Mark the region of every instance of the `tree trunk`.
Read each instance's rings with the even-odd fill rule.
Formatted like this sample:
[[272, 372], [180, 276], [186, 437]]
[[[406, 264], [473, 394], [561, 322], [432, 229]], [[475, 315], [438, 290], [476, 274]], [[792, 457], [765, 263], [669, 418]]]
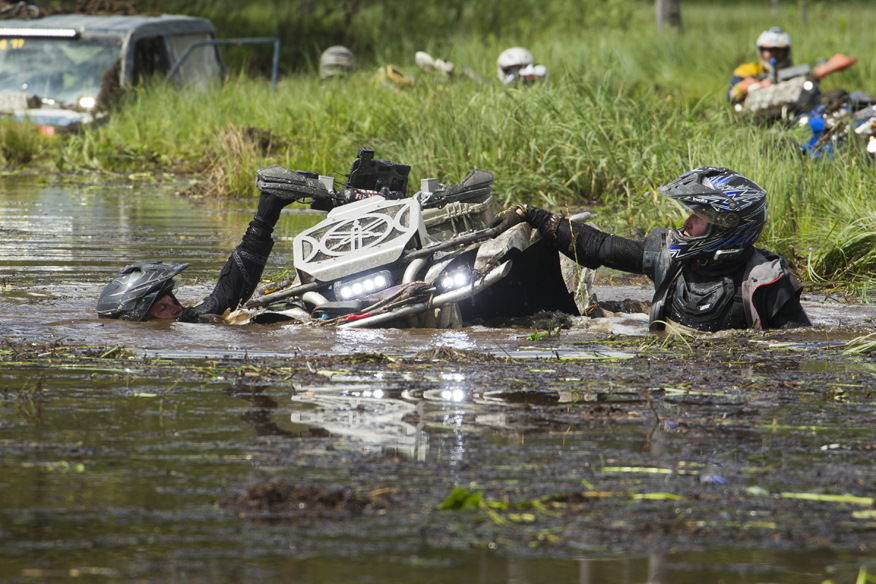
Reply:
[[657, 26], [658, 30], [663, 30], [666, 26], [671, 27], [679, 31], [681, 30], [681, 13], [680, 0], [655, 0], [656, 13], [657, 19]]

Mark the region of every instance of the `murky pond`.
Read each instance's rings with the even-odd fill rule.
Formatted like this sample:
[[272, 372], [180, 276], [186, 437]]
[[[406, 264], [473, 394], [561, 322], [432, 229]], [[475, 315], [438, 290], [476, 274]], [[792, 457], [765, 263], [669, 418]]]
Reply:
[[[182, 185], [121, 177], [116, 185], [69, 178], [58, 184], [25, 177], [3, 177], [0, 188], [0, 582], [275, 582], [742, 582], [855, 582], [861, 570], [876, 574], [876, 364], [872, 355], [846, 352], [845, 342], [875, 330], [876, 308], [808, 294], [805, 305], [817, 325], [813, 330], [668, 339], [647, 335], [644, 313], [577, 321], [557, 335], [546, 320], [458, 330], [346, 330], [276, 325], [227, 326], [153, 322], [135, 324], [95, 319], [94, 302], [102, 286], [121, 266], [145, 257], [190, 262], [179, 297], [194, 302], [204, 295], [253, 214], [246, 202], [215, 204], [175, 196]], [[291, 256], [291, 236], [318, 220], [318, 214], [286, 211], [268, 271], [279, 271]], [[647, 286], [598, 287], [600, 300], [648, 299]]]

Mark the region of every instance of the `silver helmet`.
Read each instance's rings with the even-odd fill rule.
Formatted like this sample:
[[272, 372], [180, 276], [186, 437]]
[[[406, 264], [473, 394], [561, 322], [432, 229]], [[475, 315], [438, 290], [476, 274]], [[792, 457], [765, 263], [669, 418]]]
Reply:
[[355, 57], [351, 50], [341, 45], [336, 45], [328, 48], [321, 54], [319, 68], [321, 80], [337, 76], [344, 77], [354, 72], [356, 67]]
[[119, 318], [125, 320], [141, 321], [146, 319], [149, 310], [156, 301], [166, 294], [172, 295], [178, 283], [178, 275], [191, 264], [177, 264], [155, 260], [145, 260], [129, 265], [119, 272], [100, 294], [97, 305], [97, 311], [100, 318]]
[[691, 211], [709, 219], [709, 227], [702, 236], [685, 236], [681, 229], [673, 229], [670, 235], [670, 256], [679, 260], [696, 257], [708, 259], [716, 257], [716, 251], [730, 252], [741, 250], [757, 241], [764, 229], [768, 213], [768, 207], [765, 190], [749, 179], [727, 168], [715, 167], [703, 167], [688, 172], [671, 182], [658, 188], [659, 192], [683, 205]]
[[534, 59], [532, 53], [526, 49], [521, 47], [513, 47], [505, 50], [500, 54], [497, 60], [497, 75], [504, 85], [510, 83], [517, 79], [516, 73], [522, 68], [534, 64]]

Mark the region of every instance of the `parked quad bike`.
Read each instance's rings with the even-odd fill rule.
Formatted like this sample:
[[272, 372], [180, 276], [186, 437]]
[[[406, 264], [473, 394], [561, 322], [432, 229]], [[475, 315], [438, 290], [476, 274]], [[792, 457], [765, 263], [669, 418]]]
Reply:
[[494, 216], [493, 175], [485, 170], [473, 169], [461, 183], [447, 186], [434, 179], [423, 179], [420, 191], [411, 197], [405, 196], [409, 166], [374, 158], [374, 151], [362, 147], [342, 188], [336, 191], [333, 178], [276, 166], [259, 170], [258, 187], [292, 196], [306, 192], [298, 201], [329, 212], [324, 220], [293, 238], [294, 278], [278, 290], [266, 290], [227, 318], [232, 322], [272, 322], [291, 319], [341, 327], [455, 328], [474, 321], [532, 315], [542, 311], [557, 311], [578, 316], [590, 308], [592, 271], [583, 270], [544, 241], [526, 222], [503, 232], [488, 226]]
[[771, 76], [759, 82], [751, 78], [746, 97], [742, 102], [734, 106], [736, 111], [743, 117], [761, 121], [792, 120], [798, 115], [819, 105], [821, 101], [820, 81], [832, 73], [844, 70], [858, 61], [854, 58], [838, 53], [826, 61], [819, 64], [813, 69], [807, 64], [774, 70]]

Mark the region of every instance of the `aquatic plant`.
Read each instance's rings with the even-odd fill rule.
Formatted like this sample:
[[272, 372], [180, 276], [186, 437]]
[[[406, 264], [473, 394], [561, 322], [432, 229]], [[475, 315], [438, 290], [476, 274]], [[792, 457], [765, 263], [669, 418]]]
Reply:
[[866, 335], [860, 336], [853, 339], [847, 343], [844, 353], [849, 354], [868, 354], [876, 351], [876, 333], [871, 333]]
[[33, 420], [39, 420], [42, 414], [44, 402], [44, 397], [42, 387], [42, 381], [41, 377], [33, 377], [28, 379], [19, 391], [17, 399], [18, 405], [18, 411], [27, 418]]
[[[861, 584], [876, 583], [876, 574], [868, 574], [867, 567], [865, 566], [861, 566], [854, 584]], [[826, 580], [821, 583], [824, 584], [836, 584], [834, 580]]]

